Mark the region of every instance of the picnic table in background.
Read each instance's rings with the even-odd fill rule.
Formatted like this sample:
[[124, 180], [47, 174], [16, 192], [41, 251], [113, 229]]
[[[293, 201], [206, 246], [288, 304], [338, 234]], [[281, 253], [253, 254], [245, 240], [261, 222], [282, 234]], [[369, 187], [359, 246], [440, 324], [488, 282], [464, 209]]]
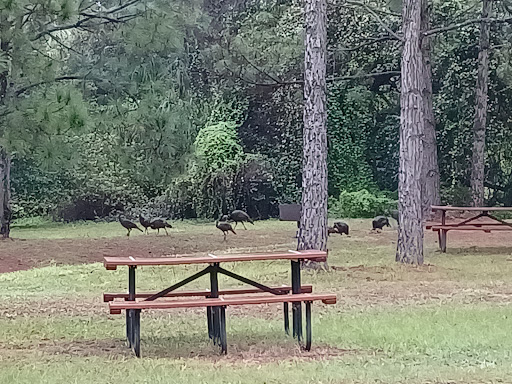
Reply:
[[[129, 347], [132, 347], [136, 356], [140, 357], [140, 313], [142, 309], [160, 309], [206, 307], [208, 334], [215, 344], [220, 344], [222, 353], [227, 353], [225, 307], [233, 305], [248, 305], [278, 303], [284, 303], [284, 323], [286, 334], [289, 328], [288, 303], [292, 302], [293, 334], [300, 343], [302, 339], [302, 301], [306, 306], [306, 340], [305, 349], [309, 350], [311, 346], [311, 302], [320, 300], [326, 304], [335, 304], [336, 294], [312, 294], [312, 286], [301, 286], [301, 262], [306, 260], [319, 261], [326, 261], [328, 252], [315, 250], [290, 251], [281, 253], [249, 254], [236, 255], [232, 254], [222, 255], [209, 254], [205, 257], [195, 257], [185, 256], [152, 258], [128, 257], [104, 257], [104, 265], [107, 270], [114, 270], [121, 266], [128, 266], [128, 293], [104, 293], [104, 301], [109, 302], [110, 314], [120, 314], [122, 309], [126, 311], [126, 333]], [[158, 292], [150, 293], [136, 293], [135, 268], [142, 266], [174, 266], [191, 264], [209, 264], [206, 268]], [[234, 262], [272, 261], [273, 260], [291, 260], [291, 286], [270, 287], [232, 272], [220, 266], [220, 264]], [[254, 289], [239, 289], [219, 290], [218, 274], [222, 274], [254, 287]], [[210, 275], [210, 289], [202, 291], [178, 291], [176, 290], [205, 275]], [[184, 297], [204, 297], [200, 299], [181, 299]], [[228, 298], [224, 295], [236, 295], [236, 298]], [[178, 300], [162, 300], [160, 299], [178, 298]], [[115, 301], [116, 297], [125, 301]]]
[[[443, 206], [432, 206], [432, 212], [441, 212], [441, 222], [427, 225], [426, 228], [438, 232], [439, 246], [442, 252], [446, 252], [447, 240], [447, 235], [448, 231], [458, 230], [471, 231], [483, 231], [488, 234], [492, 231], [508, 231], [512, 230], [512, 224], [498, 218], [491, 214], [490, 212], [512, 212], [512, 207], [465, 207]], [[447, 211], [472, 212], [476, 215], [458, 222], [454, 222], [446, 223], [446, 215]], [[483, 222], [477, 220], [485, 217], [487, 220]]]

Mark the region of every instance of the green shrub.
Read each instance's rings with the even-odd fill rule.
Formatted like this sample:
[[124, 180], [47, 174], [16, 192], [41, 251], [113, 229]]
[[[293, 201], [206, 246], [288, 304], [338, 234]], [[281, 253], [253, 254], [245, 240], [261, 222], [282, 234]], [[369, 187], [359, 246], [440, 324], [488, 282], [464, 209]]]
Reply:
[[212, 125], [208, 125], [201, 129], [198, 134], [195, 141], [195, 154], [201, 166], [205, 171], [210, 172], [224, 171], [228, 169], [237, 169], [243, 160], [243, 150], [238, 141], [236, 127], [235, 123], [225, 122], [219, 122]]
[[391, 209], [396, 209], [397, 205], [396, 201], [387, 197], [382, 193], [375, 194], [365, 189], [353, 192], [342, 191], [337, 199], [335, 198], [330, 198], [329, 203], [329, 213], [331, 216], [357, 218], [369, 218], [381, 215], [388, 214]]

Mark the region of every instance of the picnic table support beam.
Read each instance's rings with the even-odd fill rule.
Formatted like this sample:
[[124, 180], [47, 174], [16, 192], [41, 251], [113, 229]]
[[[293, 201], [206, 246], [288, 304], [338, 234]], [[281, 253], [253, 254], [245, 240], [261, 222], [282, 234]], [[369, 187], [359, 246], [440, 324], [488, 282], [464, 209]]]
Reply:
[[284, 327], [286, 335], [289, 335], [289, 305], [286, 301], [286, 303], [283, 303], [284, 321]]
[[[128, 301], [135, 301], [136, 288], [135, 283], [135, 278], [136, 266], [129, 266], [128, 293], [129, 291]], [[133, 317], [134, 315], [132, 310], [128, 310], [126, 313], [126, 335], [127, 339], [128, 347], [131, 348], [133, 344]]]
[[[447, 231], [442, 230], [442, 231], [439, 232], [440, 236], [440, 241], [439, 245], [440, 245], [441, 252], [445, 253], [446, 251], [447, 235]], [[446, 224], [446, 211], [443, 210], [442, 213], [441, 218], [441, 222], [443, 226]]]
[[439, 231], [440, 235], [440, 248], [442, 253], [446, 253], [447, 245], [447, 235], [448, 231], [444, 229], [443, 229]]
[[310, 351], [312, 342], [312, 334], [311, 313], [311, 306], [312, 302], [311, 301], [307, 301], [306, 303], [305, 301], [306, 311], [306, 344], [304, 348], [306, 351]]
[[[207, 317], [208, 335], [211, 340], [213, 337], [213, 316], [212, 307], [209, 306], [205, 309], [207, 309]], [[211, 296], [206, 297], [209, 298], [211, 298]]]
[[226, 324], [225, 308], [227, 307], [223, 306], [218, 308], [220, 313], [219, 322], [219, 336], [221, 348], [221, 354], [227, 354], [227, 341]]
[[[197, 279], [202, 276], [207, 274], [211, 272], [213, 267], [212, 266], [208, 266], [208, 267], [197, 273], [175, 284], [170, 287], [163, 290], [151, 296], [144, 300], [145, 301], [152, 301], [158, 298], [162, 297], [175, 290]], [[217, 289], [217, 293], [218, 295], [218, 291]]]
[[[300, 302], [292, 303], [293, 334], [293, 337], [297, 337], [299, 343], [302, 339], [302, 308]], [[297, 294], [301, 293], [300, 261], [291, 261], [292, 277], [292, 293]]]
[[[271, 293], [275, 295], [279, 295], [286, 294], [282, 291], [280, 291], [269, 287], [239, 275], [227, 270], [223, 269], [222, 267], [218, 267], [217, 269], [218, 273], [220, 273], [249, 285], [251, 285], [262, 290], [263, 291]], [[299, 292], [297, 293], [300, 293], [300, 283], [299, 286]]]
[[[221, 325], [220, 312], [219, 307], [211, 307], [211, 319], [212, 333], [211, 337], [215, 345], [216, 345], [219, 340], [221, 332]], [[219, 298], [218, 273], [219, 265], [220, 264], [216, 263], [210, 266], [210, 298]]]
[[137, 358], [140, 358], [140, 318], [141, 310], [139, 309], [135, 309], [137, 310], [133, 310], [132, 319], [132, 331], [133, 333], [132, 338], [133, 350]]

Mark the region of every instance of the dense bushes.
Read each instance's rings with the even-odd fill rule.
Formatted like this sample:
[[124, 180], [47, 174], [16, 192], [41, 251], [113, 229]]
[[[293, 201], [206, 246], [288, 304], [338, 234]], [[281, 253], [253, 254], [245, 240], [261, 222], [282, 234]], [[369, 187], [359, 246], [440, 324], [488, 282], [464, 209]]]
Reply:
[[380, 215], [389, 214], [389, 210], [397, 208], [397, 201], [392, 199], [384, 193], [373, 193], [365, 189], [353, 192], [342, 191], [337, 199], [332, 197], [329, 202], [329, 215], [335, 217], [364, 218], [371, 218]]
[[15, 158], [13, 165], [13, 210], [14, 218], [49, 215], [55, 219], [68, 221], [79, 220], [91, 220], [110, 216], [133, 207], [143, 206], [151, 196], [144, 193], [144, 189], [133, 179], [130, 170], [122, 167], [113, 160], [114, 156], [115, 137], [111, 135], [85, 134], [79, 137], [74, 138], [72, 144], [75, 150], [80, 156], [75, 162], [66, 164], [59, 169], [44, 170], [36, 160]]

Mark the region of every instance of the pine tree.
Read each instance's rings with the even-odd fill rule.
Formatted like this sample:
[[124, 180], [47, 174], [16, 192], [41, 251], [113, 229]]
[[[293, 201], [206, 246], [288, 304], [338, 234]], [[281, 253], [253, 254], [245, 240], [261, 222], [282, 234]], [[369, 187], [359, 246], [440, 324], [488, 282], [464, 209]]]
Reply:
[[327, 20], [325, 0], [305, 0], [305, 57], [304, 92], [303, 175], [302, 213], [300, 225], [298, 250], [312, 249], [327, 250], [327, 200], [328, 196], [327, 185], [327, 116], [326, 93]]

